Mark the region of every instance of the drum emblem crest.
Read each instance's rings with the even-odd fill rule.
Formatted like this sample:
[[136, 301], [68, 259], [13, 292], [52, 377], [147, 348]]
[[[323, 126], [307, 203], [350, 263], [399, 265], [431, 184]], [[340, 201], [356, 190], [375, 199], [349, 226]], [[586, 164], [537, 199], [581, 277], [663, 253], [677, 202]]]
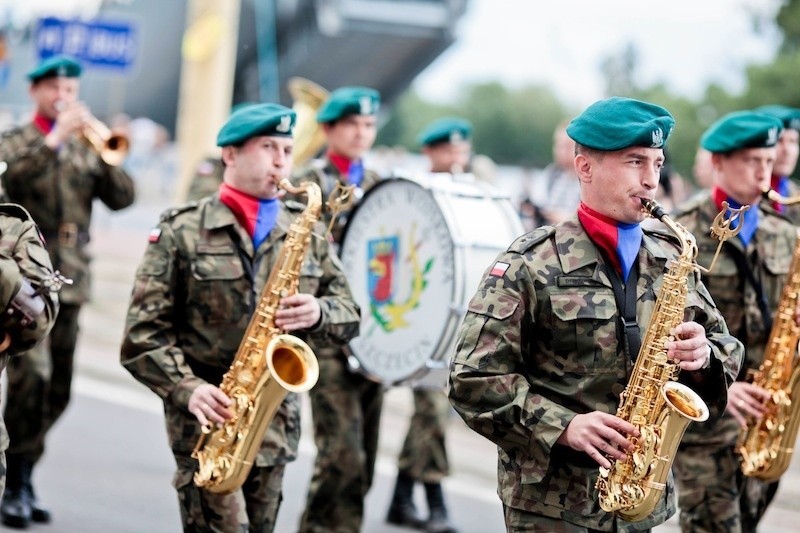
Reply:
[[[371, 314], [381, 328], [386, 332], [410, 326], [405, 317], [406, 313], [417, 307], [427, 284], [425, 276], [433, 266], [433, 258], [428, 259], [422, 268], [417, 251], [419, 246], [414, 240], [414, 227], [412, 226], [409, 237], [408, 256], [400, 262], [400, 252], [401, 236], [395, 235], [369, 240], [367, 244], [368, 256], [367, 280]], [[407, 297], [401, 302], [396, 302], [396, 287], [398, 279], [407, 277], [398, 275], [400, 268], [409, 268], [410, 286]]]

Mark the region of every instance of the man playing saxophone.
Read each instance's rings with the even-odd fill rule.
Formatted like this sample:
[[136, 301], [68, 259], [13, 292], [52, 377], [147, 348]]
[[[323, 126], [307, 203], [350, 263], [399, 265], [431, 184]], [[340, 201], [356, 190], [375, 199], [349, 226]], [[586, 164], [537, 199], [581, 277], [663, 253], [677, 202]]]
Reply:
[[[173, 481], [178, 494], [183, 524], [185, 531], [273, 531], [280, 503], [284, 466], [296, 457], [300, 430], [299, 400], [295, 394], [287, 395], [269, 427], [254, 465], [240, 490], [221, 495], [199, 488], [192, 481], [198, 463], [191, 456], [204, 424], [218, 424], [231, 417], [231, 400], [217, 386], [230, 366], [251, 317], [258, 297], [288, 236], [287, 230], [304, 205], [282, 203], [277, 183], [291, 175], [294, 111], [276, 104], [259, 104], [236, 110], [221, 129], [217, 138], [225, 168], [218, 193], [166, 212], [149, 236], [149, 245], [136, 274], [121, 352], [122, 365], [163, 399], [169, 440], [178, 467]], [[344, 344], [358, 333], [359, 308], [353, 300], [339, 262], [324, 236], [325, 227], [318, 223], [299, 272], [298, 294], [281, 297], [273, 324], [286, 332], [296, 332], [313, 347]]]
[[[800, 154], [800, 109], [782, 105], [766, 105], [755, 109], [754, 111], [772, 116], [782, 121], [784, 129], [776, 145], [776, 156], [771, 178], [771, 189], [775, 191], [784, 197], [797, 197], [800, 193], [800, 184], [790, 178], [795, 172]], [[788, 205], [772, 202], [773, 208], [788, 218], [796, 225], [800, 225], [800, 204]]]
[[60, 294], [60, 309], [48, 339], [29, 352], [10, 361], [8, 368], [10, 401], [4, 406], [10, 441], [7, 456], [10, 468], [22, 472], [21, 483], [28, 491], [21, 491], [21, 486], [6, 492], [0, 510], [4, 523], [50, 522], [50, 512], [38, 499], [32, 485], [32, 472], [44, 453], [46, 437], [69, 405], [75, 353], [79, 330], [79, 316], [82, 306], [90, 297], [90, 257], [88, 250], [93, 203], [97, 199], [114, 211], [129, 207], [134, 201], [134, 181], [120, 166], [108, 163], [83, 141], [84, 127], [94, 119], [86, 105], [79, 100], [81, 65], [67, 56], [54, 56], [44, 60], [28, 73], [30, 97], [36, 107], [31, 122], [7, 131], [0, 142], [0, 158], [9, 165], [2, 177], [3, 196], [9, 201], [22, 205], [30, 214], [44, 236], [53, 266], [74, 283], [64, 286]]
[[764, 412], [763, 403], [769, 396], [767, 391], [755, 384], [746, 382], [747, 370], [758, 368], [763, 358], [773, 319], [790, 266], [796, 239], [796, 227], [760, 198], [762, 191], [769, 187], [778, 142], [783, 128], [782, 121], [766, 114], [744, 111], [728, 114], [710, 126], [701, 139], [701, 146], [712, 153], [714, 181], [711, 189], [678, 209], [674, 217], [697, 236], [700, 262], [713, 256], [716, 246], [704, 230], [713, 219], [723, 200], [734, 206], [748, 204], [752, 207], [744, 213], [742, 228], [737, 237], [725, 243], [714, 270], [703, 274], [703, 281], [723, 315], [730, 330], [745, 346], [744, 362], [735, 383], [730, 386], [727, 410], [722, 418], [688, 427], [674, 464], [678, 486], [681, 528], [686, 532], [723, 531], [753, 531], [777, 489], [777, 482], [769, 484], [753, 478], [743, 478], [736, 452], [736, 442], [742, 427], [747, 427], [747, 417], [761, 417]]
[[[554, 226], [543, 226], [519, 238], [487, 269], [460, 328], [451, 374], [450, 401], [470, 427], [498, 445], [498, 487], [508, 531], [624, 531], [648, 529], [667, 520], [676, 511], [671, 479], [650, 516], [633, 524], [601, 509], [595, 484], [599, 466], [608, 468], [633, 448], [629, 438], [640, 435], [635, 425], [614, 415], [639, 351], [635, 346], [653, 312], [666, 269], [680, 250], [671, 234], [654, 232], [639, 225], [646, 216], [641, 205], [654, 197], [664, 159], [663, 148], [675, 121], [666, 109], [646, 102], [616, 97], [594, 103], [570, 123], [567, 132], [577, 145], [574, 163], [581, 190], [581, 203], [574, 215]], [[680, 364], [680, 380], [696, 391], [708, 405], [712, 416], [718, 416], [726, 404], [726, 388], [738, 371], [743, 348], [731, 335], [697, 274], [689, 276], [684, 319], [664, 342], [668, 357]]]

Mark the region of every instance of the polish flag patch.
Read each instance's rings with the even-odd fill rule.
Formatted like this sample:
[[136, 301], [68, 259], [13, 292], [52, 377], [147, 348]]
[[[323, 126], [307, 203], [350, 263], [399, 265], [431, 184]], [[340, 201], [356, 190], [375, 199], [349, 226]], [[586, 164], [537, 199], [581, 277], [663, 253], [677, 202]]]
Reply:
[[504, 276], [510, 265], [507, 263], [497, 261], [490, 272], [490, 275], [497, 277], [500, 277]]
[[159, 228], [153, 228], [150, 232], [148, 238], [149, 243], [156, 243], [159, 241], [161, 234], [161, 229]]

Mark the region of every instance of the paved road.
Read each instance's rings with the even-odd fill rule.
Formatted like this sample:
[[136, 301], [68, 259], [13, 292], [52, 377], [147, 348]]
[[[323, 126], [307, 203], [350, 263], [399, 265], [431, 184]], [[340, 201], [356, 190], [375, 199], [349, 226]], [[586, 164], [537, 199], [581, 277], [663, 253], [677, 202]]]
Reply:
[[[95, 282], [94, 300], [83, 312], [74, 401], [49, 438], [47, 454], [35, 476], [40, 495], [53, 509], [56, 521], [48, 526], [33, 526], [30, 531], [69, 532], [176, 532], [180, 530], [176, 497], [170, 483], [173, 466], [166, 441], [159, 401], [154, 395], [133, 380], [118, 364], [118, 349], [133, 272], [145, 246], [147, 233], [162, 208], [154, 201], [111, 216], [100, 207], [96, 217], [93, 245]], [[496, 495], [495, 446], [470, 431], [457, 417], [452, 417], [448, 431], [448, 446], [454, 472], [444, 485], [456, 525], [465, 533], [491, 533], [504, 531], [501, 507]], [[395, 461], [406, 429], [412, 403], [409, 390], [395, 389], [388, 392], [383, 418], [376, 482], [368, 497], [364, 532], [402, 532], [383, 523], [396, 472]], [[304, 430], [300, 459], [288, 467], [284, 486], [285, 498], [279, 517], [278, 532], [294, 532], [304, 503], [314, 452], [308, 429], [309, 418], [305, 401]], [[800, 531], [800, 461], [796, 457], [763, 523], [763, 532]], [[664, 533], [678, 531], [674, 519], [655, 530]], [[421, 490], [415, 496], [423, 506]]]

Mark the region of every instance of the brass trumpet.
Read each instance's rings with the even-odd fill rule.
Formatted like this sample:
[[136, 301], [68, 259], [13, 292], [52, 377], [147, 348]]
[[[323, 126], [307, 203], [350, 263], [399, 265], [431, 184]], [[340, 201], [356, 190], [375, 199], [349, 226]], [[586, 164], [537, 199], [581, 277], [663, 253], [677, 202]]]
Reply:
[[[87, 145], [94, 152], [106, 163], [111, 166], [120, 166], [129, 152], [130, 142], [126, 135], [120, 133], [114, 132], [102, 122], [90, 114], [89, 117], [84, 123], [81, 133], [81, 138]], [[56, 103], [56, 110], [60, 113], [68, 105], [64, 102], [60, 101]]]
[[130, 144], [128, 137], [120, 133], [114, 132], [99, 120], [92, 116], [86, 122], [82, 131], [82, 136], [87, 145], [106, 163], [111, 166], [118, 166], [122, 164], [128, 153]]

